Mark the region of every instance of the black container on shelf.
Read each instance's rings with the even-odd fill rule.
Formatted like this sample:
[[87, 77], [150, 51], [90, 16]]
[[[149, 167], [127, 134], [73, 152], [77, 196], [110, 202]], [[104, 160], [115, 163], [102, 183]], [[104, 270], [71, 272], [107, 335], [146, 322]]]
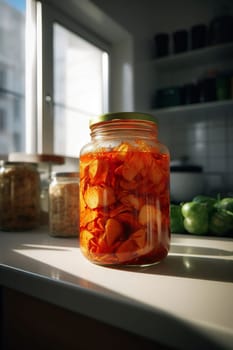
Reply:
[[221, 74], [217, 75], [216, 80], [216, 99], [219, 100], [224, 100], [232, 98], [231, 92], [231, 88], [232, 82], [233, 73], [228, 72], [224, 72]]
[[214, 77], [207, 77], [205, 78], [199, 82], [200, 95], [199, 102], [211, 102], [216, 100], [216, 78]]
[[181, 29], [183, 30], [179, 30], [173, 33], [173, 49], [174, 53], [179, 53], [184, 52], [188, 50], [188, 32], [189, 31]]
[[181, 92], [181, 103], [182, 105], [186, 105], [190, 104], [197, 103], [200, 101], [200, 94], [199, 85], [194, 83], [190, 83], [182, 86], [180, 90]]
[[205, 47], [207, 44], [207, 26], [204, 24], [200, 24], [196, 25], [195, 24], [192, 28], [191, 26], [191, 49], [197, 49]]
[[155, 45], [155, 56], [158, 57], [163, 57], [168, 55], [169, 53], [169, 35], [166, 33], [159, 33], [154, 36]]
[[232, 42], [233, 40], [233, 16], [229, 15], [222, 15], [224, 16], [215, 17], [210, 23], [209, 27], [208, 40], [210, 45], [222, 44], [223, 43]]
[[164, 108], [168, 107], [177, 106], [181, 104], [181, 92], [179, 87], [175, 86], [173, 87], [169, 87], [157, 90], [156, 97], [156, 107], [159, 108]]

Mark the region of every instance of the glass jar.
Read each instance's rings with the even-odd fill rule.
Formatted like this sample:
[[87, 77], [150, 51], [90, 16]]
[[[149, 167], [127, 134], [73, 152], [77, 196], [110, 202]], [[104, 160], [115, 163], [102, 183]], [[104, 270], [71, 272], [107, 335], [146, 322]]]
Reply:
[[18, 162], [7, 162], [1, 161], [0, 166], [0, 229], [7, 231], [14, 231], [27, 230], [35, 228], [39, 225], [40, 213], [40, 179], [36, 164], [32, 163]]
[[157, 124], [153, 116], [140, 113], [127, 112], [121, 113], [108, 114], [100, 117], [90, 122], [91, 142], [82, 148], [80, 155], [80, 248], [85, 257], [94, 263], [105, 265], [126, 265], [147, 266], [158, 262], [167, 256], [170, 242], [170, 228], [169, 211], [170, 197], [169, 188], [170, 160], [168, 148], [157, 141]]
[[50, 235], [60, 237], [78, 237], [79, 227], [79, 173], [75, 172], [55, 173], [49, 187], [49, 227]]

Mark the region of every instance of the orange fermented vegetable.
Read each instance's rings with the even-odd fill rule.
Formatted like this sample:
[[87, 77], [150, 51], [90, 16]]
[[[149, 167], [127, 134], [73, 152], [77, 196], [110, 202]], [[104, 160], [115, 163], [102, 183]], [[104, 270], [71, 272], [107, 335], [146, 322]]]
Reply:
[[157, 209], [154, 205], [150, 205], [146, 204], [141, 207], [138, 218], [140, 224], [145, 225], [149, 224], [147, 223], [152, 223], [153, 225], [156, 221], [158, 225], [161, 221], [161, 213], [159, 209]]
[[106, 242], [108, 246], [112, 246], [114, 242], [115, 242], [120, 239], [123, 233], [123, 227], [121, 223], [115, 219], [113, 218], [109, 218], [106, 222], [105, 228], [105, 232], [104, 237], [105, 235]]
[[109, 150], [102, 148], [98, 151], [82, 154], [80, 160], [80, 246], [84, 255], [92, 261], [101, 264], [139, 264], [144, 265], [153, 263], [160, 260], [168, 254], [170, 233], [169, 224], [169, 155], [160, 153], [156, 147], [151, 147], [143, 141], [138, 140], [135, 147], [125, 142]]
[[115, 200], [115, 195], [113, 190], [111, 187], [105, 186], [91, 186], [86, 189], [84, 196], [84, 200], [87, 205], [88, 208], [94, 209], [98, 207], [107, 206], [108, 206], [114, 203], [116, 199]]

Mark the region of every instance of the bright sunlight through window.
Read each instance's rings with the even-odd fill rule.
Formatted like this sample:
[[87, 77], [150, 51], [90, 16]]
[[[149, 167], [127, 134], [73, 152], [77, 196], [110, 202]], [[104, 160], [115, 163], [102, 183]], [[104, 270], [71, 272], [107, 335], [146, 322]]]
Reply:
[[89, 131], [89, 121], [93, 116], [97, 116], [107, 112], [108, 108], [108, 56], [107, 52], [102, 50], [81, 37], [58, 24], [54, 24], [54, 153], [75, 157], [79, 156], [80, 148], [90, 140]]

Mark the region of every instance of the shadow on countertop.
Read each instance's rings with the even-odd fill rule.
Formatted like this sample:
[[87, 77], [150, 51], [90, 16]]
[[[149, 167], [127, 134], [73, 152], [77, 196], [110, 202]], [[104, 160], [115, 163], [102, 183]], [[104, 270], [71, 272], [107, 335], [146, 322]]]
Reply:
[[233, 283], [233, 260], [230, 260], [230, 257], [233, 257], [233, 253], [227, 250], [212, 248], [208, 248], [193, 246], [185, 247], [180, 245], [172, 244], [171, 249], [167, 257], [158, 264], [147, 267], [133, 268], [130, 267], [126, 270], [150, 274], [171, 276], [196, 279], [200, 279]]
[[[198, 246], [193, 242], [184, 245], [182, 240], [177, 243], [171, 241], [171, 248], [167, 257], [158, 264], [146, 267], [104, 266], [109, 269], [115, 269], [147, 274], [161, 275], [175, 277], [198, 279], [232, 283], [233, 281], [233, 251], [220, 248], [215, 248]], [[76, 238], [72, 239], [63, 238], [55, 239], [46, 234], [39, 235], [35, 235], [27, 233], [0, 233], [1, 243], [6, 248], [1, 252], [3, 256], [1, 256], [3, 262], [4, 262], [4, 254], [8, 255], [6, 261], [10, 260], [9, 254], [12, 254], [12, 261], [14, 261], [15, 254], [17, 254], [17, 259], [21, 261], [21, 267], [27, 269], [30, 265], [30, 270], [47, 275], [47, 269], [46, 264], [42, 264], [27, 258], [17, 253], [17, 249], [22, 249], [26, 250], [30, 249], [37, 250], [51, 251], [67, 251], [71, 248], [75, 247], [79, 248], [79, 243]], [[60, 271], [58, 273], [56, 268], [54, 268], [54, 275], [59, 275], [59, 279], [65, 280], [68, 274]], [[77, 277], [71, 275], [68, 279], [69, 282], [77, 283]], [[18, 244], [15, 244], [17, 235], [17, 240]], [[233, 249], [233, 242], [231, 239], [232, 245]], [[35, 271], [33, 268], [35, 264]], [[13, 247], [15, 249], [9, 249]]]

